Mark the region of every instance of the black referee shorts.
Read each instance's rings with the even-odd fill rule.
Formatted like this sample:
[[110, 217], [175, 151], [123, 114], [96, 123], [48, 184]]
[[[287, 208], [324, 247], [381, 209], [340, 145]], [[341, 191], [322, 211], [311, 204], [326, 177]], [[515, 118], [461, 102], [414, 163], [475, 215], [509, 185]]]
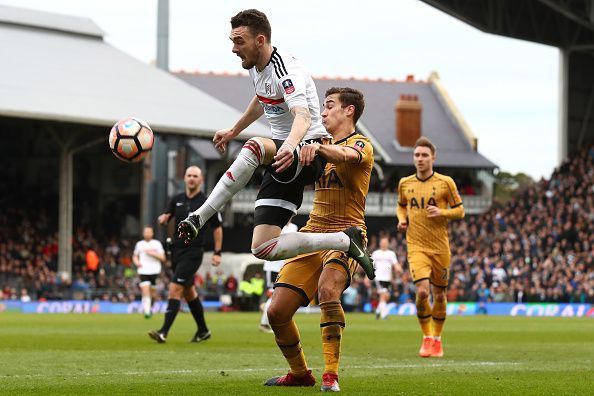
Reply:
[[172, 261], [173, 277], [171, 281], [186, 287], [192, 286], [194, 282], [194, 275], [198, 270], [202, 263], [204, 250], [201, 248], [180, 248], [178, 249], [174, 249], [172, 253]]

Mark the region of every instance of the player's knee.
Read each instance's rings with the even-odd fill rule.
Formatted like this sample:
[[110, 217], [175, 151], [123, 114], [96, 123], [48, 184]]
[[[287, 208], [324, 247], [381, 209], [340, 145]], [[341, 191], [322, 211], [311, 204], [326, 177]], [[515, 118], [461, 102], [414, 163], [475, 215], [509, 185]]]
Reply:
[[181, 299], [184, 290], [184, 286], [174, 283], [170, 283], [169, 291], [168, 296], [171, 299]]
[[434, 297], [435, 301], [439, 303], [443, 303], [446, 302], [446, 298], [445, 291], [441, 291], [436, 293], [435, 292]]
[[333, 301], [340, 299], [340, 293], [338, 293], [331, 287], [324, 285], [318, 289], [318, 299], [320, 302]]
[[416, 294], [417, 296], [417, 300], [424, 300], [429, 298], [429, 290], [425, 288], [421, 287], [417, 289]]
[[271, 304], [268, 308], [267, 313], [268, 319], [271, 324], [282, 323], [289, 321], [291, 317], [284, 308], [279, 306], [275, 304]]
[[264, 260], [270, 261], [274, 261], [281, 258], [275, 248], [278, 242], [278, 238], [273, 238], [258, 245], [256, 241], [257, 246], [252, 245], [252, 249], [251, 250], [253, 255], [258, 258]]
[[342, 292], [341, 288], [337, 287], [333, 284], [326, 283], [318, 286], [318, 296], [319, 302], [336, 301], [340, 299]]
[[265, 147], [261, 140], [256, 138], [249, 138], [244, 144], [239, 154], [241, 156], [251, 165], [256, 167], [260, 165], [264, 164], [265, 154]]

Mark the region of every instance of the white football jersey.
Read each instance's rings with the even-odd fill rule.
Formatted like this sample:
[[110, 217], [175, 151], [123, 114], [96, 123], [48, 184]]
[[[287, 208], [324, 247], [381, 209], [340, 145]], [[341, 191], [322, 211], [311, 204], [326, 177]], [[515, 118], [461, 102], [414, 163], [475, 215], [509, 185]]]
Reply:
[[[279, 272], [284, 264], [285, 260], [279, 260], [275, 261], [265, 261], [264, 263], [263, 270], [266, 271]], [[289, 223], [282, 228], [281, 234], [296, 232], [298, 231], [298, 226], [292, 223]]]
[[376, 276], [375, 280], [379, 282], [392, 282], [393, 266], [398, 263], [397, 258], [394, 252], [390, 250], [379, 250], [374, 251], [371, 257], [372, 257], [376, 269], [375, 272]]
[[326, 137], [330, 137], [322, 125], [321, 120], [319, 100], [314, 82], [311, 76], [300, 61], [288, 54], [280, 55], [275, 47], [271, 59], [262, 72], [258, 72], [256, 67], [250, 68], [249, 73], [254, 85], [256, 95], [271, 126], [272, 135], [273, 139], [285, 140], [290, 133], [294, 118], [289, 110], [297, 106], [309, 109], [311, 116], [311, 125], [303, 140]]
[[160, 241], [153, 239], [149, 241], [142, 240], [137, 242], [134, 250], [134, 254], [138, 256], [139, 264], [138, 270], [138, 274], [143, 275], [150, 275], [159, 274], [161, 271], [161, 262], [157, 259], [146, 252], [152, 250], [153, 250], [157, 253], [164, 253], [163, 247]]

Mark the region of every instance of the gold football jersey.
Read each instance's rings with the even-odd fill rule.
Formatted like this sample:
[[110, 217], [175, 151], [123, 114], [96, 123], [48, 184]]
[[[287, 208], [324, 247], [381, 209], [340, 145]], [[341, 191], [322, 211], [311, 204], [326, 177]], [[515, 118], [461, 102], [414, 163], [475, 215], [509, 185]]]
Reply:
[[429, 253], [450, 253], [447, 227], [448, 221], [446, 215], [432, 218], [427, 217], [427, 205], [433, 205], [445, 211], [462, 206], [462, 201], [455, 184], [451, 177], [434, 172], [429, 178], [420, 181], [416, 174], [401, 179], [398, 188], [398, 205], [406, 209], [408, 221], [408, 227], [406, 235], [408, 251], [421, 251]]
[[353, 133], [345, 138], [335, 142], [333, 144], [349, 147], [356, 151], [359, 156], [359, 161], [353, 163], [327, 164], [322, 175], [315, 184], [315, 191], [312, 211], [306, 224], [300, 231], [319, 232], [332, 232], [341, 231], [351, 226], [359, 226], [365, 229], [365, 204], [370, 182], [371, 173], [374, 162], [373, 149], [369, 139], [357, 133]]

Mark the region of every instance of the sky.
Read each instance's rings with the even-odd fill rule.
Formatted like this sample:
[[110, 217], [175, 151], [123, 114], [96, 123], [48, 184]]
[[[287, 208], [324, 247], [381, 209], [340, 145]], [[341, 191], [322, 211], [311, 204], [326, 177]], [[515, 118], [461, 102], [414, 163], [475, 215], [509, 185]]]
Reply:
[[[559, 160], [557, 155], [559, 70], [559, 52], [557, 48], [484, 33], [418, 0], [368, 1], [353, 0], [251, 1], [239, 0], [213, 1], [170, 0], [170, 69], [190, 71], [242, 72], [239, 60], [231, 51], [229, 18], [243, 9], [257, 8], [267, 14], [272, 26], [272, 42], [300, 58], [314, 76], [397, 79], [402, 80], [411, 73], [418, 79], [426, 80], [432, 71], [437, 71], [446, 89], [478, 140], [479, 151], [505, 171], [514, 173], [523, 172], [535, 178], [548, 177]], [[92, 18], [105, 33], [105, 40], [115, 47], [147, 63], [156, 58], [156, 34], [157, 0], [0, 0], [0, 4], [16, 6]]]

